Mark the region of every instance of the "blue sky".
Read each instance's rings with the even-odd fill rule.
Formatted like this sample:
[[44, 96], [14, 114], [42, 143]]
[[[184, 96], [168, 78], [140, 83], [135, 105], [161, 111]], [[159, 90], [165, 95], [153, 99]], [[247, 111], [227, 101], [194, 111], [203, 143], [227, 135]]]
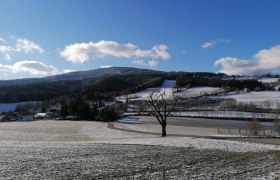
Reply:
[[23, 0], [0, 0], [0, 79], [10, 79], [32, 77], [39, 77], [73, 71], [87, 70], [112, 66], [121, 66], [143, 68], [168, 71], [175, 71], [224, 72], [228, 74], [246, 74], [279, 73], [280, 65], [280, 27], [279, 23], [280, 11], [280, 1], [274, 0], [210, 0], [120, 0]]

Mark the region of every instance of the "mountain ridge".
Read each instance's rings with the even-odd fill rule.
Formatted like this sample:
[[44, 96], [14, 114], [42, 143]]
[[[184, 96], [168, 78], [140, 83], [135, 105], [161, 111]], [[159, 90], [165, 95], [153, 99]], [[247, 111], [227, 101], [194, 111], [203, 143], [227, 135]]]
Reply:
[[72, 72], [58, 75], [39, 78], [21, 79], [0, 81], [0, 85], [1, 89], [0, 94], [0, 102], [9, 102], [36, 101], [43, 101], [61, 97], [69, 97], [73, 98], [82, 97], [88, 99], [112, 98], [112, 97], [125, 91], [144, 89], [144, 87], [155, 86], [155, 82], [159, 84], [162, 80], [162, 77], [166, 75], [166, 72], [126, 67], [112, 67], [110, 68], [105, 68], [86, 71]]
[[105, 77], [117, 75], [125, 75], [143, 73], [164, 73], [163, 71], [159, 71], [146, 69], [143, 69], [131, 67], [111, 67], [107, 68], [100, 68], [91, 70], [83, 71], [77, 71], [66, 73], [38, 78], [26, 78], [20, 79], [4, 80], [0, 80], [0, 86], [15, 85], [32, 84], [37, 83], [50, 82], [59, 81], [78, 80], [91, 78], [96, 77]]
[[73, 72], [40, 78], [23, 79], [0, 81], [0, 102], [8, 103], [12, 102], [35, 101], [48, 101], [54, 99], [76, 99], [91, 100], [112, 99], [117, 96], [141, 91], [150, 88], [161, 86], [165, 79], [172, 80], [176, 80], [176, 86], [181, 87], [203, 86], [216, 87], [222, 87], [233, 90], [248, 88], [253, 91], [255, 88], [262, 89], [266, 88], [258, 80], [245, 80], [241, 81], [237, 80], [233, 80], [223, 81], [220, 76], [214, 73], [204, 72], [168, 72], [152, 70], [127, 67], [109, 67], [111, 68], [106, 68], [84, 71]]

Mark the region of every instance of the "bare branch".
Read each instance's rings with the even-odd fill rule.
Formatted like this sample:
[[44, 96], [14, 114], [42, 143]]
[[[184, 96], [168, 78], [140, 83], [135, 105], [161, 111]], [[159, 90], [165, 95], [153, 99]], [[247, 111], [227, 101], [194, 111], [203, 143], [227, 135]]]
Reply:
[[175, 97], [173, 94], [172, 98], [169, 98], [167, 95], [166, 91], [161, 91], [160, 89], [156, 89], [158, 90], [154, 90], [150, 95], [149, 93], [148, 100], [149, 104], [153, 107], [154, 111], [151, 111], [151, 113], [154, 117], [155, 116], [159, 123], [162, 127], [162, 136], [166, 136], [166, 132], [167, 118], [175, 108], [177, 104], [178, 100], [178, 97]]

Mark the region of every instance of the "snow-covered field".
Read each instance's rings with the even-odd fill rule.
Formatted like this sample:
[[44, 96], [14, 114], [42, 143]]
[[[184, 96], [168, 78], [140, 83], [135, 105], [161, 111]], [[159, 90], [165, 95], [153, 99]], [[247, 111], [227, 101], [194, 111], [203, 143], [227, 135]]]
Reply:
[[131, 100], [143, 100], [148, 99], [151, 93], [156, 92], [165, 92], [166, 94], [166, 98], [171, 98], [174, 90], [173, 89], [176, 85], [176, 81], [174, 80], [165, 80], [161, 87], [157, 88], [149, 88], [143, 91], [138, 92], [133, 94], [130, 94], [122, 96], [116, 97], [116, 99], [120, 101], [125, 102], [127, 98]]
[[99, 122], [77, 121], [41, 121], [0, 123], [0, 179], [116, 179], [206, 179], [210, 177], [213, 179], [248, 179], [265, 177], [268, 178], [280, 176], [279, 169], [279, 156], [280, 146], [251, 143], [223, 140], [218, 140], [201, 138], [181, 137], [170, 137], [162, 138], [157, 135], [135, 133], [116, 130], [108, 128], [106, 123]]
[[[161, 145], [165, 146], [188, 147], [192, 147], [200, 149], [222, 149], [237, 152], [253, 151], [276, 150], [280, 150], [280, 146], [265, 145], [250, 143], [243, 143], [220, 140], [212, 140], [200, 138], [180, 137], [159, 138], [158, 135], [143, 134], [121, 131], [108, 128], [106, 124], [101, 122], [75, 121], [55, 121], [50, 120], [46, 121], [18, 122], [8, 123], [10, 122], [0, 123], [0, 145], [4, 142], [8, 143], [19, 142], [31, 143], [42, 142], [63, 142], [86, 143], [102, 143], [125, 144]], [[157, 132], [159, 129], [155, 129]]]
[[237, 94], [231, 94], [223, 96], [214, 96], [211, 98], [221, 98], [234, 99], [238, 102], [241, 103], [245, 103], [249, 104], [251, 103], [260, 106], [264, 108], [277, 108], [277, 106], [280, 106], [280, 92], [278, 91], [261, 91], [259, 92], [253, 92]]
[[274, 83], [278, 82], [279, 78], [262, 78], [257, 81], [259, 81], [265, 83]]
[[115, 144], [129, 144], [150, 145], [170, 146], [173, 147], [185, 147], [199, 149], [216, 149], [234, 152], [256, 152], [272, 150], [280, 150], [280, 147], [275, 145], [268, 145], [253, 143], [233, 141], [223, 140], [218, 140], [201, 138], [183, 137], [165, 137], [167, 138], [155, 137], [157, 138], [153, 138], [123, 139], [115, 140], [110, 142], [110, 143]]
[[280, 159], [277, 152], [259, 152], [241, 153], [218, 150], [201, 150], [192, 148], [188, 148], [164, 146], [152, 146], [135, 145], [113, 144], [59, 143], [43, 143], [29, 144], [19, 143], [12, 145], [1, 144], [0, 149], [0, 179], [255, 179], [276, 179], [280, 176], [279, 167], [280, 169], [279, 161]]
[[133, 94], [123, 95], [125, 96], [120, 96], [116, 98], [117, 100], [125, 102], [127, 98], [131, 100], [144, 100], [148, 98], [151, 93], [156, 92], [159, 90], [161, 92], [165, 92], [166, 94], [166, 98], [171, 98], [173, 95], [178, 96], [184, 98], [195, 97], [205, 95], [207, 95], [224, 91], [220, 88], [206, 87], [196, 87], [188, 89], [183, 88], [182, 87], [181, 92], [175, 92], [174, 86], [175, 88], [176, 86], [176, 81], [174, 80], [165, 80], [161, 87], [157, 88], [149, 88], [145, 90]]
[[224, 91], [220, 88], [206, 87], [195, 87], [193, 88], [192, 88], [185, 90], [181, 92], [176, 93], [177, 96], [178, 94], [178, 96], [183, 98], [194, 97], [205, 95], [207, 95], [215, 93], [216, 93]]

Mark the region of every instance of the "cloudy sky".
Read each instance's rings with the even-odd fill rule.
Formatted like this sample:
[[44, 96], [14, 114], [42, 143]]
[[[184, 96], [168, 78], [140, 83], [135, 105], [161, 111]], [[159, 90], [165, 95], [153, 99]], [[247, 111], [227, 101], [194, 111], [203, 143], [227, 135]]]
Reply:
[[280, 0], [214, 0], [210, 1], [202, 0], [98, 0], [6, 0], [0, 0], [0, 79], [9, 79], [48, 76], [67, 72], [119, 66], [133, 67], [169, 71], [176, 71], [223, 72], [229, 74], [241, 74], [280, 73], [280, 26], [279, 22], [280, 12]]

